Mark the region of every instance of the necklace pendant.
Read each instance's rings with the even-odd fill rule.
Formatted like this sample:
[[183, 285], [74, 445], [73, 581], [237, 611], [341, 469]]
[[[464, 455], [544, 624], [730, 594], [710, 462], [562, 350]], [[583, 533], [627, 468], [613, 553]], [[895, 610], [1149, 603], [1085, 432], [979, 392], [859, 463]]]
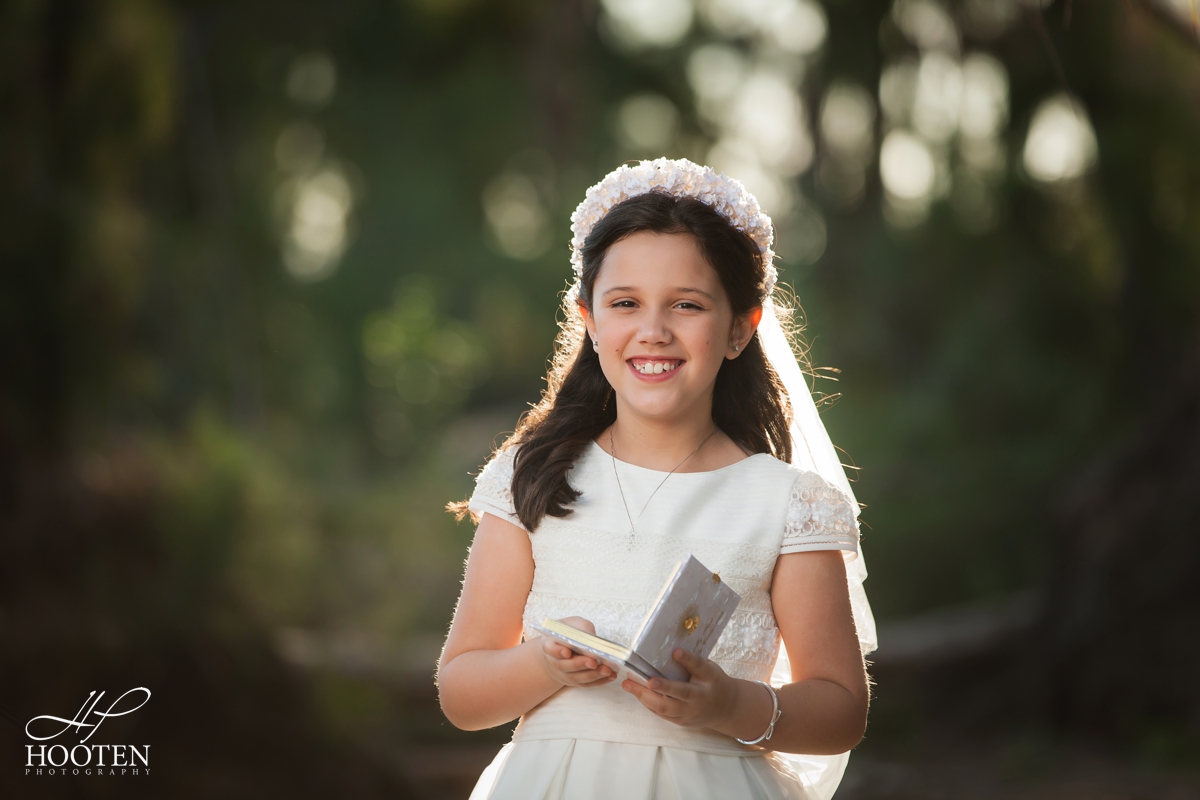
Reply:
[[636, 523], [646, 511], [654, 497], [668, 479], [694, 455], [718, 430], [715, 425], [711, 433], [686, 457], [666, 475], [650, 495], [636, 519], [631, 515], [621, 482], [617, 465], [613, 427], [609, 427], [610, 452], [615, 480], [630, 527], [627, 545], [627, 551], [632, 552], [636, 543]]

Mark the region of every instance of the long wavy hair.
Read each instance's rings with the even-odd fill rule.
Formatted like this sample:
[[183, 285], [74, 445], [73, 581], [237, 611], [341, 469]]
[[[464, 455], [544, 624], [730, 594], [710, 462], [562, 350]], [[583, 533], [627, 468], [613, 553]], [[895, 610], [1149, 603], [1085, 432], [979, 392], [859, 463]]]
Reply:
[[[749, 237], [729, 224], [720, 214], [699, 200], [652, 192], [623, 201], [606, 214], [587, 237], [582, 252], [582, 274], [577, 296], [570, 291], [564, 297], [562, 322], [541, 402], [523, 415], [517, 429], [501, 449], [519, 445], [511, 488], [517, 516], [528, 531], [534, 532], [545, 516], [566, 517], [581, 493], [569, 484], [568, 473], [590, 442], [616, 420], [616, 403], [594, 348], [585, 345], [588, 336], [579, 305], [591, 311], [594, 286], [609, 247], [637, 232], [693, 235], [706, 261], [714, 268], [737, 316], [745, 314], [766, 302], [766, 267], [761, 252]], [[715, 382], [712, 409], [713, 422], [740, 446], [753, 453], [767, 453], [787, 462], [791, 460], [791, 409], [786, 393], [755, 333], [739, 358], [723, 361]], [[466, 513], [466, 502], [451, 504], [450, 509], [460, 516]]]

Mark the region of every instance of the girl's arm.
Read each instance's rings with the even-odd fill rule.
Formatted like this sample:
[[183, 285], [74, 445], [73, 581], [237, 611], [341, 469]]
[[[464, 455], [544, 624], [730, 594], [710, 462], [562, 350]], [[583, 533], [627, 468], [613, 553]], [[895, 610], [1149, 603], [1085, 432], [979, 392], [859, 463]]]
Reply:
[[[868, 679], [853, 618], [844, 559], [840, 550], [782, 554], [777, 561], [772, 583], [772, 606], [789, 656], [793, 682], [778, 690], [783, 713], [772, 737], [764, 746], [778, 751], [819, 755], [844, 753], [859, 744], [865, 732], [870, 693]], [[770, 716], [770, 699], [764, 687], [753, 685], [761, 696], [761, 713], [755, 717], [749, 735], [737, 734], [745, 739], [754, 739], [764, 731]]]
[[[781, 715], [772, 737], [761, 746], [777, 751], [821, 755], [842, 753], [859, 744], [865, 731], [869, 694], [868, 681], [854, 625], [842, 552], [834, 550], [787, 554], [778, 557], [772, 583], [772, 602], [776, 620], [790, 658], [793, 682], [778, 690]], [[654, 712], [680, 725], [705, 727], [745, 740], [753, 740], [766, 731], [773, 705], [767, 690], [754, 682], [732, 679], [713, 662], [678, 650], [675, 657], [693, 674], [690, 682], [651, 680], [651, 687], [661, 695], [627, 681], [622, 685]]]
[[[512, 523], [489, 514], [482, 515], [469, 555], [462, 591], [438, 667], [437, 683], [443, 712], [456, 727], [471, 731], [500, 725], [517, 718], [566, 685], [599, 685], [615, 678], [610, 669], [541, 637], [521, 643], [523, 610], [532, 584], [534, 565], [528, 533]], [[578, 618], [567, 619], [578, 627], [590, 628], [590, 623]]]

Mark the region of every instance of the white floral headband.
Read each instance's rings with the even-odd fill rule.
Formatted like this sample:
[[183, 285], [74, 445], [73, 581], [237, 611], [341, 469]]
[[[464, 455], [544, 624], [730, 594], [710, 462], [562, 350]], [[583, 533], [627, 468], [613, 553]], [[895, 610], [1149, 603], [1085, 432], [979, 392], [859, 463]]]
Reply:
[[756, 198], [737, 180], [685, 159], [660, 159], [642, 161], [636, 166], [623, 165], [614, 170], [598, 183], [587, 190], [585, 197], [571, 217], [573, 237], [571, 262], [577, 277], [582, 277], [582, 252], [586, 238], [600, 220], [616, 205], [630, 198], [653, 192], [697, 199], [714, 209], [736, 228], [749, 236], [762, 253], [766, 270], [766, 296], [770, 296], [776, 284], [778, 275], [774, 263], [772, 223], [770, 217], [762, 211]]

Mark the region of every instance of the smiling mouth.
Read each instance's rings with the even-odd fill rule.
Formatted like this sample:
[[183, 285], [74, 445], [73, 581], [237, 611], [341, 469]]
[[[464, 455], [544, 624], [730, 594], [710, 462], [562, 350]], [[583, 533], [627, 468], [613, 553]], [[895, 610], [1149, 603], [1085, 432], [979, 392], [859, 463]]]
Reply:
[[629, 362], [633, 368], [643, 375], [654, 375], [672, 371], [683, 365], [684, 361], [680, 359], [630, 359]]

